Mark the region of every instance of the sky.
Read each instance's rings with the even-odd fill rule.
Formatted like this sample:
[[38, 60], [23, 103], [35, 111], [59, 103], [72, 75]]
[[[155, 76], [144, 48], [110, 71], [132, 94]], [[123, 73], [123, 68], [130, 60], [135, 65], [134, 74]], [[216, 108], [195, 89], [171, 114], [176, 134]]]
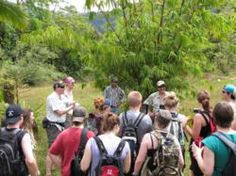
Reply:
[[77, 9], [79, 12], [85, 12], [85, 7], [84, 9], [85, 1], [86, 0], [64, 0], [68, 2], [68, 4], [74, 5]]

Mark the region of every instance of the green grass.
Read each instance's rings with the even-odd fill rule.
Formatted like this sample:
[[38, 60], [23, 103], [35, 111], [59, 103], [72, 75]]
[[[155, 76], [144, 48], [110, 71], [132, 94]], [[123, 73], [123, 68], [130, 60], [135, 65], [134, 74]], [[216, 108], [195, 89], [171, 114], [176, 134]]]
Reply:
[[[236, 86], [236, 76], [235, 72], [231, 72], [228, 76], [223, 76], [219, 74], [213, 74], [202, 77], [196, 77], [188, 78], [190, 83], [194, 88], [195, 92], [188, 91], [184, 91], [178, 92], [178, 96], [181, 97], [180, 104], [180, 112], [190, 117], [194, 116], [192, 109], [199, 106], [197, 103], [195, 96], [196, 93], [201, 90], [208, 90], [211, 94], [211, 103], [213, 107], [216, 102], [219, 102], [221, 99], [221, 91], [224, 85], [228, 83], [235, 84]], [[37, 123], [39, 127], [39, 135], [37, 151], [36, 156], [37, 154], [37, 159], [40, 170], [42, 175], [45, 175], [45, 164], [44, 164], [47, 148], [47, 140], [45, 130], [41, 126], [41, 120], [45, 117], [46, 113], [46, 98], [52, 91], [52, 86], [44, 86], [31, 88], [27, 88], [21, 89], [20, 94], [21, 106], [30, 108], [34, 110]], [[92, 111], [93, 107], [93, 99], [99, 96], [102, 96], [102, 92], [94, 87], [93, 84], [88, 84], [82, 89], [79, 83], [75, 88], [74, 93], [74, 99], [79, 102], [82, 106], [86, 107], [88, 111]], [[187, 164], [184, 175], [188, 175], [189, 162], [188, 149], [188, 144], [186, 144], [186, 156]], [[59, 171], [55, 171], [53, 175], [59, 175]]]
[[[41, 175], [45, 175], [45, 160], [47, 149], [47, 139], [45, 130], [42, 127], [41, 123], [42, 119], [46, 116], [46, 98], [53, 90], [51, 85], [47, 86], [45, 86], [21, 89], [20, 94], [20, 104], [24, 107], [30, 108], [34, 110], [36, 120], [39, 128], [39, 137], [37, 143], [37, 148], [36, 153], [38, 164], [40, 169]], [[74, 99], [87, 109], [88, 113], [89, 112], [93, 110], [93, 102], [94, 98], [101, 96], [102, 96], [102, 92], [94, 87], [93, 84], [87, 84], [82, 90], [82, 85], [81, 87], [79, 83], [75, 86], [74, 93]], [[58, 171], [54, 171], [53, 175], [60, 175]]]

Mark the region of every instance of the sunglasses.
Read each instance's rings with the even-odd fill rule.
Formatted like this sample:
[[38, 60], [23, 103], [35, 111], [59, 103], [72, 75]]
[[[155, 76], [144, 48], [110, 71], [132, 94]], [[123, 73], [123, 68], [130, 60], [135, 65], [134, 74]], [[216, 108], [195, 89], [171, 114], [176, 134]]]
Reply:
[[56, 87], [61, 88], [65, 88], [65, 86], [63, 85], [59, 85]]
[[222, 93], [225, 94], [227, 92], [224, 90], [222, 90]]

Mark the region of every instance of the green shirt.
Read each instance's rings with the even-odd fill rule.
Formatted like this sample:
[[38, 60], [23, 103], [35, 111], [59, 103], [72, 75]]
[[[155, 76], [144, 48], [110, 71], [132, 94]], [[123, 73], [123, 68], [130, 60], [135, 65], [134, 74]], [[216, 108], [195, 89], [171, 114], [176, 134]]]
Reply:
[[[214, 153], [215, 157], [215, 164], [214, 169], [213, 176], [222, 176], [222, 173], [228, 162], [230, 154], [230, 149], [219, 139], [215, 136], [213, 136], [211, 135], [203, 140], [204, 145], [210, 150]], [[236, 133], [234, 133], [230, 132], [232, 133], [225, 133], [230, 140], [231, 138], [231, 141], [236, 142]]]

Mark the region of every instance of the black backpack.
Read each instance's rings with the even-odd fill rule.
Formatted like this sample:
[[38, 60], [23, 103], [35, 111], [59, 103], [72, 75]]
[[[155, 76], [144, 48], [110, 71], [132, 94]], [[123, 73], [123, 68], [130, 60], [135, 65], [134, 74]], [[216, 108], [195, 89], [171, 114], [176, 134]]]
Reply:
[[24, 160], [23, 153], [22, 151], [20, 152], [21, 149], [19, 145], [20, 145], [19, 137], [24, 135], [26, 132], [23, 130], [19, 129], [15, 129], [11, 131], [7, 131], [7, 129], [5, 128], [1, 128], [0, 131], [0, 176], [25, 176], [27, 175], [27, 171], [26, 166]]
[[116, 150], [113, 155], [108, 155], [107, 151], [105, 148], [103, 143], [99, 137], [96, 137], [94, 138], [98, 147], [100, 154], [100, 158], [99, 163], [96, 169], [96, 176], [122, 176], [124, 175], [122, 162], [120, 157], [121, 157], [122, 152], [125, 145], [125, 141], [122, 140], [119, 144]]
[[81, 141], [77, 151], [76, 150], [74, 158], [71, 162], [71, 176], [79, 176], [77, 175], [83, 176], [87, 175], [87, 172], [85, 172], [81, 171], [80, 167], [80, 163], [82, 159], [84, 152], [85, 146], [87, 142], [87, 137], [88, 129], [84, 128], [83, 128], [83, 130], [82, 130], [80, 139]]
[[123, 126], [123, 130], [122, 139], [123, 139], [128, 142], [130, 147], [131, 153], [131, 157], [133, 160], [137, 156], [137, 152], [139, 147], [138, 145], [140, 141], [138, 141], [137, 133], [137, 129], [143, 118], [144, 118], [145, 114], [141, 112], [140, 113], [134, 122], [130, 121], [129, 123], [127, 116], [127, 112], [124, 112], [124, 115], [122, 116]]
[[217, 133], [212, 134], [221, 140], [228, 148], [230, 148], [231, 151], [229, 160], [227, 164], [222, 173], [222, 176], [235, 176], [236, 174], [236, 143], [232, 142], [224, 133], [220, 132], [215, 132]]
[[131, 165], [129, 173], [130, 175], [133, 171], [135, 162], [139, 149], [139, 142], [141, 142], [142, 141], [138, 141], [137, 133], [137, 129], [143, 118], [144, 118], [145, 114], [141, 112], [140, 113], [134, 122], [132, 121], [128, 121], [127, 114], [127, 112], [124, 112], [122, 118], [123, 126], [122, 135], [122, 139], [128, 142], [130, 148], [131, 156]]

